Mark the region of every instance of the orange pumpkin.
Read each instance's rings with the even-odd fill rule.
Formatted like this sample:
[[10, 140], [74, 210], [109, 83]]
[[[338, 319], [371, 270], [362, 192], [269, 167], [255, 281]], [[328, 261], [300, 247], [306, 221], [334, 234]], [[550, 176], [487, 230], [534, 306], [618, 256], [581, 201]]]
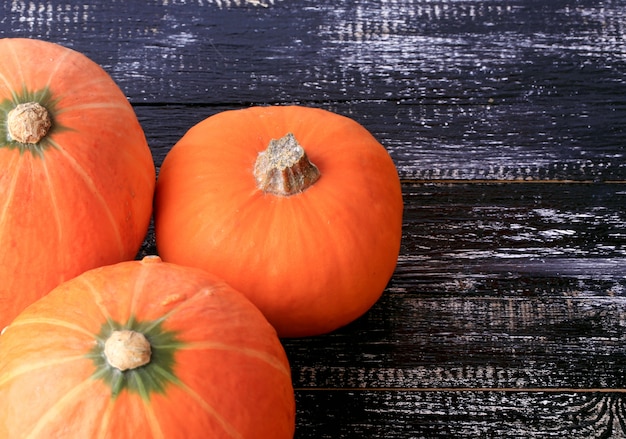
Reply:
[[0, 204], [0, 330], [28, 305], [63, 281], [73, 277], [90, 268], [134, 258], [146, 234], [150, 219], [155, 180], [155, 167], [142, 129], [129, 102], [107, 73], [84, 55], [56, 44], [39, 40], [0, 38]]
[[158, 252], [164, 260], [205, 269], [214, 273], [245, 294], [260, 308], [282, 337], [310, 336], [333, 331], [365, 313], [380, 297], [395, 269], [401, 241], [403, 204], [400, 184], [396, 168], [388, 152], [365, 128], [352, 119], [324, 110], [298, 106], [272, 106], [222, 112], [206, 119], [190, 129], [168, 153], [160, 169], [155, 198], [155, 233]]
[[130, 261], [91, 270], [61, 285], [23, 311], [0, 336], [0, 437], [14, 439], [85, 438], [120, 439], [143, 438], [198, 438], [285, 439], [293, 437], [295, 426], [295, 402], [288, 361], [275, 331], [256, 307], [240, 293], [204, 271], [163, 262], [157, 257], [147, 257], [140, 261]]

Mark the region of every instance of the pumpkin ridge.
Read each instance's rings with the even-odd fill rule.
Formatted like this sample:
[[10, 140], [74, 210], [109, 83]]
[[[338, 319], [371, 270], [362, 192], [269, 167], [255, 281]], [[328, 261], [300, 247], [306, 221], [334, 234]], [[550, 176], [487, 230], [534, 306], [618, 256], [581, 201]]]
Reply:
[[[151, 430], [153, 439], [164, 439], [164, 435], [160, 424], [151, 404], [143, 404], [145, 415]], [[150, 401], [150, 390], [144, 384], [143, 378], [145, 377], [140, 374], [135, 375], [137, 386], [137, 392], [143, 401]]]
[[209, 342], [190, 342], [178, 348], [181, 350], [219, 350], [233, 352], [260, 360], [272, 367], [278, 370], [284, 374], [290, 376], [290, 370], [284, 367], [282, 363], [274, 356], [266, 354], [259, 350], [246, 348], [208, 341]]
[[[111, 416], [115, 407], [115, 398], [109, 399], [106, 407], [103, 411], [100, 417], [101, 421], [97, 438], [102, 439], [107, 438], [109, 433], [108, 428], [111, 422]], [[150, 425], [151, 430], [153, 434], [153, 439], [164, 438], [160, 424], [151, 405], [147, 404], [143, 405], [144, 409], [145, 409], [146, 419]], [[93, 374], [92, 379], [99, 379], [99, 377]]]
[[[159, 329], [157, 327], [164, 323], [171, 314], [168, 313], [156, 319], [142, 322], [141, 327], [141, 333], [150, 333]], [[159, 345], [156, 347], [163, 348], [178, 348], [179, 344], [175, 342], [173, 345]], [[132, 315], [131, 318], [136, 323], [137, 323]], [[151, 340], [151, 345], [153, 343]]]
[[76, 282], [80, 281], [82, 284], [91, 294], [94, 303], [100, 311], [102, 315], [107, 322], [114, 320], [110, 314], [109, 311], [103, 302], [103, 298], [98, 289], [89, 281], [87, 277], [82, 276], [75, 279]]
[[97, 433], [97, 439], [106, 439], [108, 434], [108, 430], [111, 420], [112, 413], [115, 407], [114, 399], [110, 399], [107, 405], [104, 409], [100, 416], [99, 429], [96, 433]]
[[135, 377], [137, 392], [141, 398], [145, 401], [148, 401], [150, 398], [150, 392], [148, 389], [148, 387], [145, 382], [145, 378], [142, 374], [137, 374]]
[[[73, 83], [70, 89], [64, 93], [60, 94], [61, 97], [80, 95], [84, 95], [85, 98], [89, 97], [88, 92], [94, 88], [105, 87], [112, 83], [112, 77], [99, 65], [95, 65], [107, 75], [105, 76], [93, 76], [89, 78], [83, 78], [79, 83]], [[104, 100], [97, 102], [107, 103], [108, 101], [105, 97]], [[122, 105], [128, 107], [126, 100]], [[63, 67], [58, 62], [54, 62], [60, 67]], [[88, 99], [80, 99], [84, 101]]]
[[11, 323], [10, 327], [24, 326], [33, 325], [52, 325], [57, 327], [61, 327], [67, 329], [80, 333], [89, 337], [93, 337], [93, 333], [87, 330], [83, 327], [76, 324], [69, 323], [63, 320], [51, 318], [39, 318], [23, 318], [17, 319]]
[[[59, 51], [60, 55], [59, 58], [56, 59], [54, 63], [54, 68], [51, 70], [46, 83], [46, 89], [53, 83], [54, 76], [58, 73], [59, 69], [65, 65], [65, 60], [71, 55], [76, 54], [71, 50], [62, 46], [58, 46], [62, 49]], [[22, 77], [23, 82], [26, 82], [23, 76]]]
[[[5, 230], [4, 224], [14, 196], [17, 185], [18, 175], [19, 177], [19, 172], [12, 173], [10, 184], [6, 192], [5, 202], [0, 211], [0, 230]], [[14, 155], [13, 161], [19, 161], [22, 155]], [[13, 162], [11, 162], [9, 168], [14, 169]]]
[[115, 235], [120, 258], [125, 260], [124, 247], [121, 231], [110, 207], [102, 195], [97, 189], [95, 184], [92, 178], [82, 165], [63, 147], [60, 144], [58, 149], [67, 160], [71, 166], [81, 178], [87, 186], [103, 209], [105, 215], [113, 230]]
[[[128, 308], [129, 316], [124, 316], [128, 320], [132, 319], [134, 324], [136, 313], [135, 311], [137, 306], [138, 301], [144, 288], [145, 283], [149, 276], [151, 272], [152, 264], [140, 264], [141, 269], [139, 270], [137, 275], [134, 279], [134, 283], [131, 288], [129, 285], [129, 293], [130, 297], [128, 301], [129, 305], [129, 310]], [[155, 324], [152, 328], [154, 328]]]
[[[199, 294], [209, 292], [215, 288], [213, 287], [202, 286], [202, 287], [193, 293], [179, 301], [176, 305], [156, 319], [142, 322], [141, 331], [148, 332], [154, 330], [154, 328], [161, 324], [170, 318], [186, 306], [188, 301], [191, 300]], [[165, 346], [161, 345], [161, 347], [165, 348], [174, 347], [172, 346]], [[175, 347], [179, 348], [179, 344], [177, 342]]]
[[79, 396], [82, 392], [90, 391], [91, 387], [91, 383], [89, 379], [83, 380], [85, 381], [80, 382], [53, 404], [41, 415], [31, 431], [24, 439], [37, 439], [40, 435], [42, 431], [47, 425], [52, 424], [56, 421], [63, 422], [59, 420], [65, 419], [62, 415], [63, 410], [70, 406], [71, 404], [82, 400]]
[[99, 102], [95, 102], [83, 104], [78, 104], [64, 107], [55, 112], [56, 115], [61, 115], [67, 112], [80, 111], [94, 109], [108, 109], [117, 110], [118, 112], [123, 111], [128, 112], [128, 106], [123, 104], [106, 102], [107, 101], [101, 101]]
[[242, 223], [238, 219], [238, 215], [243, 215], [247, 213], [252, 216], [255, 210], [250, 207], [259, 202], [265, 194], [254, 186], [254, 188], [250, 193], [250, 197], [242, 197], [242, 201], [238, 202], [238, 197], [233, 197], [233, 204], [224, 209], [225, 214], [217, 218], [213, 218], [211, 223], [207, 221], [204, 225], [200, 225], [197, 234], [199, 242], [208, 233], [204, 230], [210, 230], [215, 228], [222, 231], [218, 234], [211, 236], [211, 239], [217, 242], [222, 242], [236, 239], [240, 239], [239, 235], [238, 224]]
[[155, 372], [155, 375], [157, 375], [161, 377], [161, 378], [179, 386], [182, 384], [182, 383], [179, 378], [174, 375], [174, 373], [168, 371], [164, 368], [159, 365], [155, 365], [153, 368]]
[[53, 366], [70, 363], [74, 361], [80, 360], [84, 360], [85, 356], [83, 354], [75, 356], [60, 357], [54, 360], [48, 359], [41, 363], [32, 363], [27, 366], [21, 367], [15, 370], [10, 374], [3, 373], [0, 377], [0, 386], [2, 386], [10, 381], [23, 375], [37, 370], [46, 368], [50, 366]]
[[182, 382], [179, 386], [182, 390], [195, 400], [202, 409], [216, 420], [222, 428], [228, 435], [234, 439], [244, 439], [234, 427], [222, 416], [219, 413], [214, 407], [205, 400], [196, 392], [183, 383]]
[[165, 439], [160, 422], [154, 411], [153, 406], [149, 404], [145, 404], [144, 407], [145, 409], [146, 419], [148, 422], [152, 435], [152, 439]]
[[[60, 212], [62, 211], [58, 204], [58, 199], [56, 195], [56, 188], [51, 178], [48, 167], [48, 162], [42, 160], [41, 164], [48, 184], [46, 185], [50, 194], [50, 201], [51, 201], [56, 233], [59, 245], [64, 242], [64, 231], [62, 224]], [[64, 263], [60, 266], [67, 267], [68, 265], [68, 258], [73, 256], [64, 252], [57, 252], [56, 257], [59, 259], [64, 258]], [[59, 274], [58, 284], [63, 281], [63, 277]]]
[[11, 100], [15, 102], [16, 101], [18, 97], [15, 91], [8, 80], [6, 76], [0, 73], [0, 80], [6, 88], [10, 91], [11, 95]]
[[[12, 56], [12, 61], [15, 68], [19, 73], [19, 77], [21, 78], [23, 83], [24, 76], [22, 67], [22, 63], [19, 60], [19, 56], [14, 46], [10, 45], [9, 50]], [[17, 101], [17, 94], [14, 89], [10, 81], [3, 75], [2, 77], [6, 87], [11, 91], [12, 98], [14, 102]]]

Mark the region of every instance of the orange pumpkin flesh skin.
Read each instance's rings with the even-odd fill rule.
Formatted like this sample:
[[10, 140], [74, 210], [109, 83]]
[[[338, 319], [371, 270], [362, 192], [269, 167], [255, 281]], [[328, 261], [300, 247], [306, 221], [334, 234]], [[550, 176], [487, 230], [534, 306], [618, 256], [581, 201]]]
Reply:
[[0, 40], [0, 187], [0, 314], [0, 329], [9, 323], [21, 310], [59, 284], [91, 268], [134, 258], [146, 234], [151, 214], [155, 179], [155, 167], [142, 129], [131, 106], [120, 89], [103, 69], [80, 53], [53, 43], [32, 39], [6, 38]]
[[119, 439], [146, 438], [194, 438], [287, 439], [293, 437], [295, 428], [295, 402], [288, 361], [274, 329], [255, 306], [241, 294], [205, 271], [166, 263], [155, 256], [94, 269], [62, 284], [23, 311], [0, 336], [0, 437], [13, 439], [86, 438]]
[[[158, 252], [164, 260], [205, 269], [215, 274], [249, 297], [275, 327], [280, 337], [302, 337], [330, 332], [360, 317], [379, 299], [395, 269], [401, 241], [403, 204], [400, 183], [394, 163], [385, 148], [362, 126], [349, 118], [324, 110], [298, 106], [273, 106], [227, 111], [211, 116], [190, 129], [169, 152], [162, 165], [157, 182], [155, 200], [155, 233]], [[272, 149], [284, 149], [271, 158]]]

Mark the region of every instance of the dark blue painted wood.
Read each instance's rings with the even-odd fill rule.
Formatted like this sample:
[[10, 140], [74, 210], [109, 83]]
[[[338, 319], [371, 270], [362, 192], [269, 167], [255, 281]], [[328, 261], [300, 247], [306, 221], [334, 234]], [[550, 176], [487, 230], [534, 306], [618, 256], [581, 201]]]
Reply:
[[[321, 107], [344, 114], [362, 123], [389, 149], [403, 181], [406, 208], [403, 242], [398, 268], [381, 300], [364, 317], [330, 335], [283, 341], [291, 362], [298, 406], [297, 438], [625, 437], [624, 394], [626, 289], [626, 5], [623, 0], [512, 0], [353, 0], [338, 2], [326, 0], [200, 0], [94, 1], [11, 0], [0, 4], [0, 37], [39, 37], [77, 49], [103, 66], [127, 94], [144, 128], [158, 167], [173, 144], [194, 124], [217, 112], [254, 105], [297, 104]], [[157, 253], [151, 231], [139, 255]]]
[[[253, 104], [298, 103], [325, 107], [348, 115], [365, 124], [390, 150], [403, 177], [415, 179], [541, 179], [622, 180], [626, 174], [624, 154], [626, 109], [623, 1], [428, 1], [424, 0], [323, 2], [255, 1], [196, 1], [93, 2], [9, 1], [0, 5], [0, 34], [4, 36], [40, 37], [68, 45], [87, 54], [108, 70], [145, 117], [147, 136], [157, 149], [168, 149], [172, 142], [163, 143], [162, 136], [179, 136], [188, 125], [222, 107], [239, 107]], [[189, 114], [177, 128], [164, 132], [158, 122], [165, 104], [174, 105]]]

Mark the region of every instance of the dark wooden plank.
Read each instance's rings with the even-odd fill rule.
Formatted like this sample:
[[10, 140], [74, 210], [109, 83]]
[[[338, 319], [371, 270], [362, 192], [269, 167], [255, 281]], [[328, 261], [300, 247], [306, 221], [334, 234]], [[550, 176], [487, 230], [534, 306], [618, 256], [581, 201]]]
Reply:
[[296, 6], [288, 1], [204, 0], [173, 1], [149, 0], [139, 5], [117, 0], [104, 3], [93, 0], [78, 3], [70, 1], [3, 2], [2, 33], [18, 36], [40, 35], [79, 48], [109, 69], [135, 101], [187, 103], [226, 102], [256, 102], [259, 96], [308, 101], [341, 101], [347, 99], [440, 99], [444, 102], [476, 99], [483, 104], [501, 99], [524, 101], [533, 99], [584, 102], [616, 98], [616, 88], [623, 87], [622, 2], [601, 3], [590, 1], [488, 1], [398, 0], [387, 2], [356, 0], [341, 2], [306, 0]]
[[407, 183], [404, 190], [405, 212], [405, 232], [403, 252], [413, 257], [432, 256], [447, 260], [479, 261], [481, 264], [490, 259], [511, 260], [516, 258], [529, 259], [547, 257], [626, 257], [626, 185], [622, 184], [464, 184], [433, 184], [413, 185]]
[[451, 391], [439, 392], [355, 391], [335, 392], [299, 391], [297, 395], [299, 423], [295, 439], [357, 438], [431, 439], [440, 438], [555, 438], [562, 439], [621, 438], [626, 436], [624, 395], [619, 393], [541, 392], [457, 392]]
[[[296, 7], [287, 1], [176, 1], [150, 0], [138, 6], [128, 2], [40, 2], [4, 2], [0, 7], [0, 34], [4, 36], [34, 36], [61, 42], [85, 53], [107, 69], [136, 106], [156, 106], [155, 112], [140, 108], [149, 138], [158, 144], [161, 136], [176, 137], [172, 129], [166, 133], [149, 123], [162, 115], [177, 116], [177, 108], [162, 105], [182, 105], [181, 112], [207, 115], [217, 108], [278, 103], [298, 103], [328, 108], [350, 116], [365, 124], [390, 150], [404, 179], [496, 179], [625, 180], [626, 172], [624, 155], [626, 108], [626, 59], [623, 55], [624, 14], [622, 2], [602, 3], [591, 1], [443, 1], [411, 0], [384, 2], [363, 0], [343, 2], [303, 1]], [[197, 118], [181, 119], [177, 133]]]
[[389, 295], [365, 317], [354, 324], [331, 335], [303, 340], [284, 340], [292, 367], [294, 384], [300, 388], [345, 389], [518, 389], [625, 389], [624, 368], [625, 363], [623, 326], [626, 310], [624, 298], [530, 298], [511, 296], [500, 299], [489, 296], [466, 298], [409, 297]]

